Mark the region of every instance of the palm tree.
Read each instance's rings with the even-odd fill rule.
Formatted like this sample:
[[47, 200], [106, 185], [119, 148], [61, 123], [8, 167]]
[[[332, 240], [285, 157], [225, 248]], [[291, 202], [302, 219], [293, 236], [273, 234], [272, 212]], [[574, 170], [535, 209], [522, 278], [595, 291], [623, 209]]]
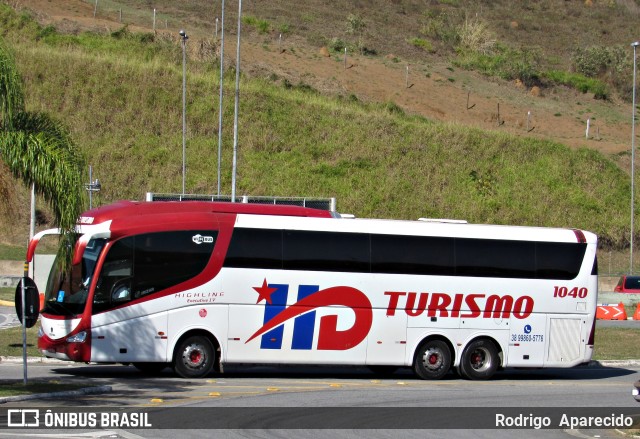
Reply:
[[[37, 193], [42, 195], [53, 211], [55, 224], [62, 230], [62, 243], [68, 243], [82, 209], [84, 192], [81, 178], [84, 161], [66, 129], [59, 123], [46, 114], [25, 111], [22, 81], [16, 67], [14, 57], [0, 38], [0, 157], [7, 165], [15, 177], [20, 179], [27, 185], [35, 185]], [[69, 245], [61, 245], [61, 250], [69, 249]]]

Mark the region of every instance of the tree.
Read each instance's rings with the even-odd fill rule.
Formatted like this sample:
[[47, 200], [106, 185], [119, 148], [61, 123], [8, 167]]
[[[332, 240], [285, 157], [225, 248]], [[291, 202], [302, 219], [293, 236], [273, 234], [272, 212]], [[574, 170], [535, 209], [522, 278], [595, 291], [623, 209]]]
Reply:
[[[62, 230], [62, 243], [68, 243], [72, 236], [76, 222], [82, 210], [84, 196], [82, 179], [83, 159], [65, 127], [45, 113], [30, 112], [25, 110], [23, 86], [12, 53], [0, 39], [0, 157], [7, 165], [15, 177], [20, 179], [27, 185], [34, 184], [37, 193], [42, 195], [53, 211], [55, 224]], [[69, 250], [69, 245], [61, 245], [61, 251]], [[67, 251], [68, 258], [71, 253]]]

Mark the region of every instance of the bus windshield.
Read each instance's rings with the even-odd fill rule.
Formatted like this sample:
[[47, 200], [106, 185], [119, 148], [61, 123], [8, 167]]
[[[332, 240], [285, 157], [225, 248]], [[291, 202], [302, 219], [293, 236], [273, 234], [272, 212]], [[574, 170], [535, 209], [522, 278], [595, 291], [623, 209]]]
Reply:
[[61, 270], [61, 262], [57, 256], [52, 267], [46, 286], [44, 306], [42, 312], [50, 315], [69, 316], [81, 314], [84, 310], [88, 295], [88, 291], [95, 269], [97, 261], [107, 239], [91, 239], [85, 248], [81, 263], [71, 266], [66, 273]]

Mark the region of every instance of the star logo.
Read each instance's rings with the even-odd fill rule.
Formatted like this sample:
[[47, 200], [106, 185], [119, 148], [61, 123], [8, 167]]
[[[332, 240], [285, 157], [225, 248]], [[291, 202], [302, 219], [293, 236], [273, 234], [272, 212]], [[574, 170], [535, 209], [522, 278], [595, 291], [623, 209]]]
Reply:
[[269, 287], [265, 278], [261, 287], [253, 287], [253, 289], [259, 294], [256, 304], [260, 303], [264, 299], [268, 304], [272, 304], [271, 295], [278, 289], [276, 288]]

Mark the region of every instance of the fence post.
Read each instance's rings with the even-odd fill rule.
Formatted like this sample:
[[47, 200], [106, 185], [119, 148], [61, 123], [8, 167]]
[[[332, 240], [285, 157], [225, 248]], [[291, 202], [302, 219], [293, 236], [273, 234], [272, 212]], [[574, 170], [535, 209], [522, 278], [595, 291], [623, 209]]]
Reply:
[[409, 88], [409, 65], [407, 65], [406, 67], [405, 84], [406, 82], [405, 87], [408, 88]]
[[590, 118], [587, 119], [586, 130], [586, 139], [589, 139], [590, 122]]

